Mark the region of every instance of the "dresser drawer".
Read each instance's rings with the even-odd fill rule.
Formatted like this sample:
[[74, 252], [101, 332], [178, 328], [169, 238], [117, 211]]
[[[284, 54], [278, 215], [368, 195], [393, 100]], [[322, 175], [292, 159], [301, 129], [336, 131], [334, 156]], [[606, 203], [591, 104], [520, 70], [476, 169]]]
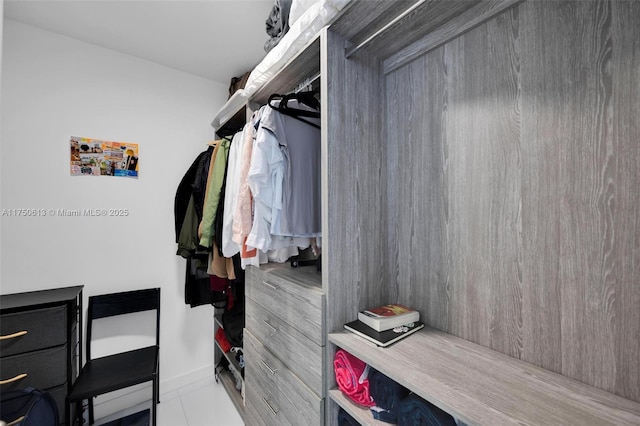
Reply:
[[25, 352], [66, 344], [66, 310], [65, 306], [49, 308], [39, 309], [22, 312], [3, 314], [0, 318], [0, 334], [4, 337], [0, 342], [0, 356], [4, 357]]
[[281, 319], [291, 325], [320, 346], [324, 346], [324, 325], [322, 317], [324, 298], [321, 288], [321, 277], [315, 272], [304, 271], [300, 268], [293, 269], [285, 265], [273, 265], [267, 264], [260, 268], [253, 267], [247, 268], [247, 278], [246, 296], [259, 303], [271, 312], [277, 313]]
[[245, 368], [247, 408], [252, 412], [251, 417], [258, 417], [263, 420], [265, 424], [277, 426], [284, 425], [319, 425], [323, 408], [323, 400], [312, 391], [290, 370], [275, 356], [258, 341], [250, 332], [246, 331], [244, 335], [244, 352], [246, 364]]
[[66, 382], [65, 384], [60, 385], [53, 388], [46, 389], [46, 392], [48, 392], [57, 405], [59, 417], [59, 423], [62, 424], [64, 423], [65, 404], [65, 400], [67, 388]]
[[277, 315], [271, 312], [248, 297], [245, 299], [246, 329], [253, 333], [263, 345], [273, 353], [312, 390], [318, 395], [322, 395], [322, 371], [323, 347], [312, 341]]
[[66, 374], [67, 347], [64, 345], [53, 348], [5, 357], [2, 358], [1, 380], [4, 381], [26, 374], [26, 376], [6, 384], [2, 384], [0, 389], [3, 391], [22, 388], [30, 386], [40, 389], [45, 389], [57, 386], [66, 382]]

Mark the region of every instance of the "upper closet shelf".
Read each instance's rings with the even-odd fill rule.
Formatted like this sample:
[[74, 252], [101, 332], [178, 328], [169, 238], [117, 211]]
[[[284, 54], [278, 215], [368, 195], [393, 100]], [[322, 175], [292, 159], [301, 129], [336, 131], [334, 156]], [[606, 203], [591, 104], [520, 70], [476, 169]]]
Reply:
[[320, 70], [320, 40], [318, 34], [312, 40], [299, 51], [287, 62], [286, 66], [281, 69], [252, 95], [251, 100], [258, 104], [266, 104], [270, 96], [275, 93], [280, 94], [285, 94], [294, 90], [295, 86], [299, 83], [312, 78], [318, 74]]
[[[223, 128], [223, 126], [229, 122], [235, 117], [243, 113], [248, 97], [247, 93], [244, 89], [240, 89], [233, 94], [218, 112], [211, 123], [211, 125], [219, 134], [219, 130]], [[244, 122], [244, 115], [242, 118], [242, 122]]]
[[[216, 115], [211, 124], [218, 134], [218, 129], [225, 127], [228, 121], [237, 115], [249, 99], [259, 103], [266, 103], [270, 94], [271, 88], [267, 88], [269, 84], [277, 80], [282, 84], [296, 84], [306, 78], [312, 77], [313, 73], [305, 71], [310, 65], [316, 74], [319, 70], [319, 45], [318, 36], [321, 29], [330, 24], [338, 17], [341, 11], [351, 0], [319, 0], [312, 4], [293, 22], [289, 22], [290, 28], [286, 34], [280, 41], [251, 72], [244, 89], [236, 92], [225, 104]], [[306, 64], [296, 59], [300, 52], [306, 52], [309, 46], [317, 43], [316, 57], [312, 60], [312, 64]], [[291, 76], [292, 80], [286, 82], [280, 74], [286, 68], [286, 76]], [[282, 88], [274, 87], [275, 93]], [[290, 67], [296, 62], [298, 66]], [[303, 56], [309, 60], [311, 56]]]

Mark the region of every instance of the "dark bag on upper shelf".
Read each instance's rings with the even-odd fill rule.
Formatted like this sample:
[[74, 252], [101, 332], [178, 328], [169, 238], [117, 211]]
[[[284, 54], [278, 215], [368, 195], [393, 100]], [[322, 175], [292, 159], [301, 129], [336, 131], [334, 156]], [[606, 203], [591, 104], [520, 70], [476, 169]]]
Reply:
[[231, 97], [236, 91], [244, 88], [247, 82], [248, 78], [250, 74], [250, 70], [239, 77], [235, 77], [231, 78], [231, 80], [229, 88], [229, 94], [228, 98], [232, 98]]

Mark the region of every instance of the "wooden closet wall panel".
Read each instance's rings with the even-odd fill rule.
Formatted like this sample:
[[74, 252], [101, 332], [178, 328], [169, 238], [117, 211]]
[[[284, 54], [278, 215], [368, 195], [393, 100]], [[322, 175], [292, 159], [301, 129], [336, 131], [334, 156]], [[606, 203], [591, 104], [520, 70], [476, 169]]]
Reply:
[[433, 55], [428, 61], [423, 58], [389, 76], [386, 82], [387, 102], [387, 112], [386, 119], [388, 128], [386, 138], [389, 168], [389, 254], [393, 262], [389, 262], [387, 281], [390, 286], [389, 300], [412, 306], [416, 305], [416, 301], [424, 301], [422, 313], [424, 321], [439, 329], [448, 329], [448, 303], [442, 303], [449, 299], [449, 282], [446, 274], [445, 201], [443, 160], [444, 160], [442, 119], [446, 101], [441, 56]]
[[[440, 328], [444, 325], [449, 332], [508, 354], [518, 357], [521, 351], [521, 287], [517, 257], [520, 243], [519, 166], [520, 161], [518, 59], [514, 54], [511, 19], [498, 19], [477, 29], [474, 37], [462, 37], [388, 76], [388, 116], [392, 117], [397, 107], [399, 117], [389, 119], [390, 147], [398, 145], [397, 159], [390, 155], [389, 170], [395, 170], [397, 178], [388, 194], [397, 194], [401, 202], [390, 201], [390, 222], [398, 227], [398, 282], [400, 299], [415, 306], [417, 302], [429, 324]], [[391, 140], [394, 133], [399, 135], [399, 140]]]
[[[327, 292], [327, 330], [331, 332], [342, 329], [343, 324], [356, 319], [357, 310], [387, 301], [387, 287], [385, 281], [385, 269], [388, 261], [386, 253], [386, 149], [382, 140], [383, 130], [382, 116], [383, 93], [379, 75], [379, 61], [364, 52], [358, 54], [348, 61], [344, 58], [344, 50], [347, 44], [342, 38], [328, 31], [325, 43], [326, 60], [320, 61], [327, 68], [322, 70], [323, 82], [323, 106], [322, 115], [326, 118], [322, 129], [329, 135], [323, 139], [324, 170], [323, 191], [328, 191], [323, 207], [323, 263], [331, 267], [322, 271], [323, 285]], [[341, 77], [327, 79], [327, 75]], [[326, 108], [328, 102], [332, 107]], [[333, 142], [326, 144], [327, 139]]]
[[514, 34], [516, 28], [509, 14], [503, 14], [476, 29], [472, 35], [460, 37], [444, 47], [444, 68], [447, 95], [444, 145], [447, 153], [446, 164], [447, 252], [452, 305], [449, 310], [449, 323], [452, 334], [465, 335], [466, 339], [516, 357], [521, 353], [521, 279], [518, 255], [521, 242], [520, 225], [520, 177], [519, 84], [519, 59]]
[[[627, 110], [637, 108], [640, 71], [637, 61], [637, 49], [620, 49], [618, 44], [640, 37], [637, 25], [629, 25], [640, 20], [640, 4], [625, 2], [567, 2], [562, 4], [529, 2], [523, 6], [524, 51], [534, 52], [523, 60], [523, 89], [524, 93], [523, 132], [538, 137], [526, 145], [544, 147], [553, 144], [555, 153], [548, 149], [536, 160], [558, 165], [543, 199], [523, 199], [523, 212], [538, 210], [538, 218], [523, 230], [530, 236], [541, 262], [547, 259], [555, 279], [548, 282], [546, 293], [558, 297], [560, 345], [556, 350], [561, 358], [561, 368], [544, 364], [547, 360], [538, 353], [541, 342], [532, 339], [524, 360], [541, 360], [544, 367], [634, 400], [640, 400], [638, 363], [620, 354], [638, 353], [638, 245], [629, 242], [629, 235], [637, 235], [637, 211], [640, 206], [638, 164], [640, 152], [638, 129]], [[544, 245], [534, 232], [545, 225], [550, 232]], [[529, 121], [537, 111], [544, 111], [547, 120]], [[532, 311], [532, 324], [543, 320], [536, 306]], [[551, 246], [557, 257], [545, 256], [542, 250]], [[540, 281], [531, 280], [531, 294], [536, 294]], [[546, 208], [556, 213], [552, 216], [541, 211]], [[631, 298], [633, 306], [626, 303], [625, 298]], [[546, 319], [548, 326], [559, 327]]]
[[[640, 398], [639, 342], [640, 326], [640, 235], [640, 133], [636, 117], [639, 108], [640, 52], [640, 2], [551, 2], [527, 1], [386, 76], [389, 189], [389, 245], [395, 258], [389, 278], [395, 278], [399, 299], [417, 306], [429, 324], [471, 341], [639, 402]], [[447, 312], [446, 322], [437, 316]]]
[[615, 181], [618, 182], [614, 223], [619, 224], [616, 247], [615, 258], [624, 260], [618, 276], [615, 289], [617, 309], [616, 330], [616, 364], [623, 367], [616, 369], [616, 388], [621, 389], [621, 394], [640, 402], [640, 309], [640, 216], [639, 212], [640, 202], [640, 123], [637, 116], [640, 109], [640, 36], [638, 32], [638, 22], [640, 22], [640, 5], [631, 2], [615, 3], [614, 11], [613, 44], [612, 59], [616, 77], [613, 83], [613, 91], [618, 94], [613, 103], [614, 121], [613, 142], [619, 152]]

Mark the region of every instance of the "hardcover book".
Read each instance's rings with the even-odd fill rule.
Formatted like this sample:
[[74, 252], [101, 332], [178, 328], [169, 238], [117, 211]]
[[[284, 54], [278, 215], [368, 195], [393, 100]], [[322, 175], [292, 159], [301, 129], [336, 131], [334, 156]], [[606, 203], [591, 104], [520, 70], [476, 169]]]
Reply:
[[419, 312], [413, 309], [400, 304], [388, 304], [358, 312], [358, 319], [370, 327], [379, 332], [389, 330], [395, 327], [408, 324], [419, 320]]
[[381, 347], [386, 347], [416, 332], [424, 327], [424, 324], [420, 322], [415, 322], [410, 326], [400, 326], [394, 329], [379, 332], [373, 329], [359, 320], [355, 320], [344, 325], [345, 329], [358, 335], [368, 340]]

